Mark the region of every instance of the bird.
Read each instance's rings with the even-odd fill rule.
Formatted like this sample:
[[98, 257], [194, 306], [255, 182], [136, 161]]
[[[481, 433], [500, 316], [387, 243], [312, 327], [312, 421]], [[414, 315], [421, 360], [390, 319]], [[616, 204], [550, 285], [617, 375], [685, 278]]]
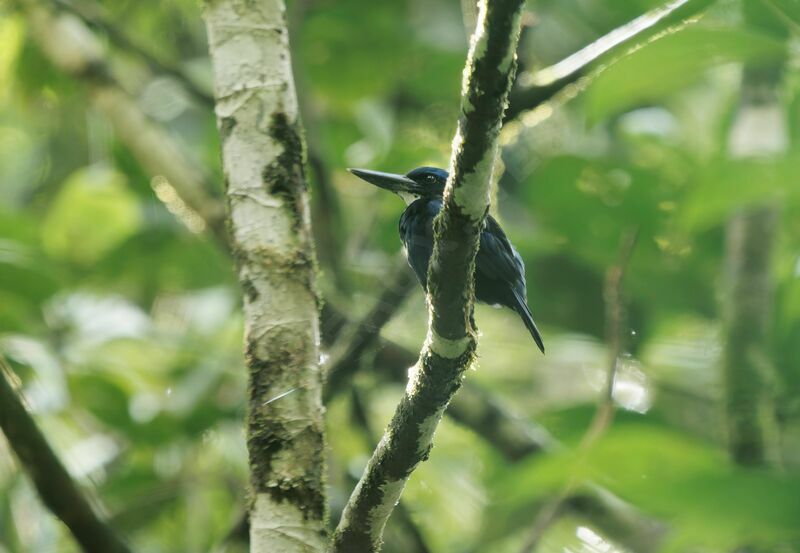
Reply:
[[[399, 233], [406, 259], [422, 287], [427, 293], [427, 274], [434, 241], [433, 220], [442, 208], [445, 185], [448, 178], [448, 171], [439, 168], [424, 166], [412, 170], [404, 175], [354, 168], [347, 169], [355, 176], [375, 186], [393, 192], [402, 198], [407, 206], [399, 221]], [[480, 235], [479, 247], [475, 262], [475, 297], [478, 302], [508, 307], [519, 315], [541, 352], [545, 352], [544, 342], [527, 303], [525, 268], [522, 258], [495, 219], [487, 214]]]

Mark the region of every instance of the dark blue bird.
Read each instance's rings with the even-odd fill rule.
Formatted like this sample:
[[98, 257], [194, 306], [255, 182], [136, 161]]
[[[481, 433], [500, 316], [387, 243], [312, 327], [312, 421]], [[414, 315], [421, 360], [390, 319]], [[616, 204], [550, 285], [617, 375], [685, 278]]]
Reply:
[[[420, 167], [404, 175], [393, 174], [361, 169], [348, 169], [351, 173], [376, 186], [394, 192], [403, 198], [408, 206], [400, 218], [399, 230], [407, 260], [422, 286], [426, 289], [428, 266], [433, 248], [433, 220], [442, 207], [444, 190], [448, 173], [442, 169], [430, 167]], [[543, 341], [526, 301], [526, 288], [524, 264], [519, 253], [514, 248], [495, 219], [487, 214], [476, 258], [475, 295], [477, 300], [488, 304], [506, 306], [518, 313], [541, 351], [545, 351]]]

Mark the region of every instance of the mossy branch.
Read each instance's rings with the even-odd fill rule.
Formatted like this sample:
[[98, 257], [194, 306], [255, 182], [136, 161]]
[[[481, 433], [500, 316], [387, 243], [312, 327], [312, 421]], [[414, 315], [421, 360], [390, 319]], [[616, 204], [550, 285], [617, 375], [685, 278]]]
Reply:
[[381, 546], [383, 529], [401, 494], [407, 480], [417, 465], [429, 456], [434, 432], [448, 403], [459, 388], [465, 371], [473, 363], [476, 341], [472, 319], [474, 288], [474, 267], [479, 235], [489, 203], [489, 185], [497, 149], [497, 140], [504, 110], [515, 69], [515, 57], [523, 0], [484, 1], [479, 3], [479, 15], [464, 74], [460, 119], [454, 143], [443, 209], [435, 221], [435, 240], [428, 279], [429, 327], [428, 337], [410, 377], [404, 396], [346, 507], [334, 536], [332, 551], [339, 553], [355, 551], [378, 551]]
[[63, 522], [86, 553], [130, 553], [129, 549], [108, 524], [100, 518], [59, 459], [27, 410], [9, 378], [13, 374], [4, 359], [0, 358], [0, 426], [23, 469], [30, 477], [41, 499], [51, 512]]
[[279, 551], [287, 553], [321, 552], [326, 548], [325, 444], [318, 341], [319, 331], [315, 256], [311, 234], [302, 131], [294, 85], [283, 1], [209, 0], [203, 5], [213, 71], [217, 120], [221, 143], [231, 248], [242, 287], [248, 385], [247, 441], [253, 502], [250, 511], [250, 550], [255, 553]]

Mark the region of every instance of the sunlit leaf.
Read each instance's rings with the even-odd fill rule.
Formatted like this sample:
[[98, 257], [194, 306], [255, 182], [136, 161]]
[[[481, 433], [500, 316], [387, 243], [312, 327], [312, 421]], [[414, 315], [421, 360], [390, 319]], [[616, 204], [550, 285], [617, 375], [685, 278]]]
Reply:
[[708, 68], [721, 64], [740, 61], [762, 61], [781, 58], [785, 50], [783, 42], [772, 37], [740, 29], [730, 28], [706, 28], [690, 27], [653, 40], [635, 51], [620, 58], [599, 74], [586, 91], [587, 114], [591, 120], [597, 121], [614, 114], [644, 104], [661, 100], [667, 95], [697, 81]]
[[501, 477], [498, 500], [508, 511], [508, 516], [519, 517], [513, 513], [531, 508], [568, 486], [575, 490], [589, 482], [598, 484], [653, 516], [670, 522], [676, 538], [694, 545], [733, 545], [743, 543], [773, 544], [800, 538], [796, 522], [800, 512], [800, 479], [769, 470], [749, 470], [733, 467], [721, 452], [673, 431], [640, 423], [615, 425], [589, 452], [559, 453], [544, 459], [528, 462]]
[[797, 175], [800, 170], [800, 158], [793, 157], [754, 159], [734, 159], [718, 160], [709, 164], [697, 177], [680, 208], [680, 221], [691, 231], [704, 230], [714, 225], [720, 224], [736, 211], [752, 205], [780, 205], [789, 202], [795, 205], [800, 204], [800, 194], [796, 186]]
[[42, 223], [42, 240], [45, 250], [55, 257], [83, 264], [91, 263], [136, 231], [140, 224], [141, 216], [138, 204], [134, 195], [126, 189], [124, 175], [107, 168], [92, 167], [74, 173], [67, 179]]
[[13, 70], [22, 45], [23, 33], [23, 25], [20, 18], [11, 16], [0, 15], [0, 105], [6, 102], [14, 79]]

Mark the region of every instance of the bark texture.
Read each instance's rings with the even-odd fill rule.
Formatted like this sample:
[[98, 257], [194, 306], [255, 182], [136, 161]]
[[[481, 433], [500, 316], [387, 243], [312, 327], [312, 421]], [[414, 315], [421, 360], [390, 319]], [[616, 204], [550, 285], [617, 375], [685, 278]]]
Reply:
[[429, 456], [434, 432], [448, 403], [460, 386], [464, 373], [474, 360], [476, 337], [472, 319], [474, 287], [474, 266], [479, 234], [489, 203], [489, 186], [497, 150], [497, 141], [505, 105], [515, 69], [515, 57], [523, 0], [484, 1], [479, 3], [479, 15], [475, 33], [472, 38], [462, 86], [461, 115], [453, 145], [449, 179], [444, 193], [444, 207], [435, 221], [435, 243], [428, 276], [429, 329], [427, 339], [416, 365], [411, 370], [405, 393], [362, 477], [346, 506], [333, 540], [333, 552], [367, 552], [380, 550], [384, 527], [411, 473], [417, 465]]
[[12, 372], [0, 358], [0, 426], [23, 468], [32, 480], [42, 500], [55, 516], [61, 519], [86, 553], [130, 553], [128, 547], [98, 515], [60, 461], [22, 402], [8, 378]]
[[293, 84], [283, 1], [271, 0], [255, 3], [244, 0], [217, 0], [206, 2], [204, 11], [214, 75], [217, 120], [221, 138], [231, 244], [244, 294], [246, 361], [249, 374], [249, 399], [247, 434], [253, 501], [250, 518], [251, 552], [322, 552], [325, 546], [324, 431], [321, 397], [322, 382], [319, 360], [318, 298], [315, 286], [315, 264], [311, 236], [298, 105]]

